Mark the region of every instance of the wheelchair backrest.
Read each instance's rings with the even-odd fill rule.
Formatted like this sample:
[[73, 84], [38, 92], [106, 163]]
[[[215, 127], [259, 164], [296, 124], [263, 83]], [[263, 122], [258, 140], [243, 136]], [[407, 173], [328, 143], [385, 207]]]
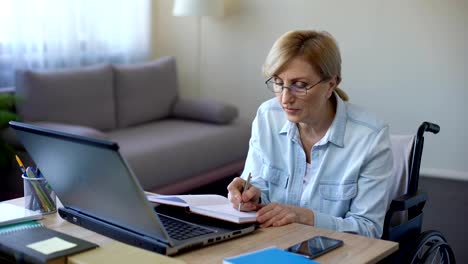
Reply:
[[390, 138], [392, 147], [393, 161], [393, 169], [391, 182], [389, 188], [390, 199], [396, 198], [406, 193], [409, 185], [410, 166], [412, 151], [413, 151], [414, 137], [413, 135], [391, 135]]
[[[389, 183], [389, 189], [388, 187], [389, 195], [389, 206], [391, 201], [396, 198], [407, 193], [409, 184], [410, 170], [410, 165], [413, 149], [414, 139], [414, 135], [391, 135], [390, 138], [392, 147], [393, 161], [393, 170], [391, 179]], [[404, 212], [392, 218], [391, 225], [399, 224], [406, 219], [406, 215]]]
[[398, 241], [418, 235], [421, 231], [423, 214], [422, 210], [427, 200], [427, 194], [418, 191], [419, 172], [420, 168], [424, 142], [424, 138], [423, 134], [427, 131], [436, 134], [440, 131], [440, 127], [436, 124], [428, 122], [423, 122], [419, 127], [416, 135], [412, 136], [392, 135], [390, 136], [394, 161], [393, 171], [388, 188], [389, 202], [385, 218], [382, 238], [394, 241]]

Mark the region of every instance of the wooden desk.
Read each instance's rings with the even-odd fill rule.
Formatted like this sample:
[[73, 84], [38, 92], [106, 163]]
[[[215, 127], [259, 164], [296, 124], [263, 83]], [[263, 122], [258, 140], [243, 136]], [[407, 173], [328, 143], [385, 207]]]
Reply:
[[[393, 242], [369, 238], [361, 236], [333, 231], [300, 224], [291, 224], [281, 227], [275, 227], [260, 229], [248, 235], [181, 254], [175, 256], [175, 258], [183, 260], [188, 263], [222, 263], [224, 258], [234, 256], [251, 251], [258, 250], [267, 247], [274, 246], [282, 248], [286, 248], [314, 236], [321, 235], [339, 239], [344, 241], [344, 245], [341, 247], [316, 259], [319, 263], [375, 263], [398, 250], [398, 244]], [[40, 221], [46, 226], [52, 229], [94, 242], [100, 245], [112, 242], [112, 239], [70, 223], [65, 221], [56, 213], [47, 215]], [[24, 206], [24, 198], [6, 201], [20, 206]]]

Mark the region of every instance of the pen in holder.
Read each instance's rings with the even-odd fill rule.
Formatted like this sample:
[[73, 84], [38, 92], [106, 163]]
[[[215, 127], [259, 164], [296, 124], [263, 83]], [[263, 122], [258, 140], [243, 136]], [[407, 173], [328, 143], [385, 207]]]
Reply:
[[35, 211], [39, 211], [44, 214], [47, 214], [56, 212], [56, 194], [51, 188], [46, 179], [40, 175], [36, 175], [30, 167], [28, 167], [25, 172], [26, 172], [26, 176], [23, 174], [22, 176], [24, 185], [25, 208]]

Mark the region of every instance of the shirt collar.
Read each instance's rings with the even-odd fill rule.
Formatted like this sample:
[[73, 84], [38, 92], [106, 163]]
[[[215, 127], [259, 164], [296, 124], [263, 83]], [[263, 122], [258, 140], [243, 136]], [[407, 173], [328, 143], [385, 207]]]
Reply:
[[[336, 113], [333, 121], [330, 127], [325, 136], [326, 140], [340, 147], [344, 147], [344, 137], [346, 128], [347, 116], [347, 111], [345, 102], [335, 93], [334, 94], [336, 99], [337, 105]], [[279, 134], [286, 134], [288, 138], [295, 142], [300, 142], [299, 132], [296, 124], [287, 120], [279, 132]]]
[[290, 122], [290, 121], [286, 119], [286, 121], [280, 131], [279, 134], [286, 134], [289, 139], [295, 142], [300, 142], [300, 140], [299, 133], [297, 128], [296, 123]]

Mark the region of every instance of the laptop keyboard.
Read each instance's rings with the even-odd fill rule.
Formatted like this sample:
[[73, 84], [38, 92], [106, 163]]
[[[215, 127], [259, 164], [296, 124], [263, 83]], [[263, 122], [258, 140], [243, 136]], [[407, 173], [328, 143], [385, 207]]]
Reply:
[[214, 230], [208, 229], [203, 227], [188, 223], [160, 214], [158, 214], [159, 218], [164, 226], [170, 237], [179, 240], [183, 240], [215, 232]]

